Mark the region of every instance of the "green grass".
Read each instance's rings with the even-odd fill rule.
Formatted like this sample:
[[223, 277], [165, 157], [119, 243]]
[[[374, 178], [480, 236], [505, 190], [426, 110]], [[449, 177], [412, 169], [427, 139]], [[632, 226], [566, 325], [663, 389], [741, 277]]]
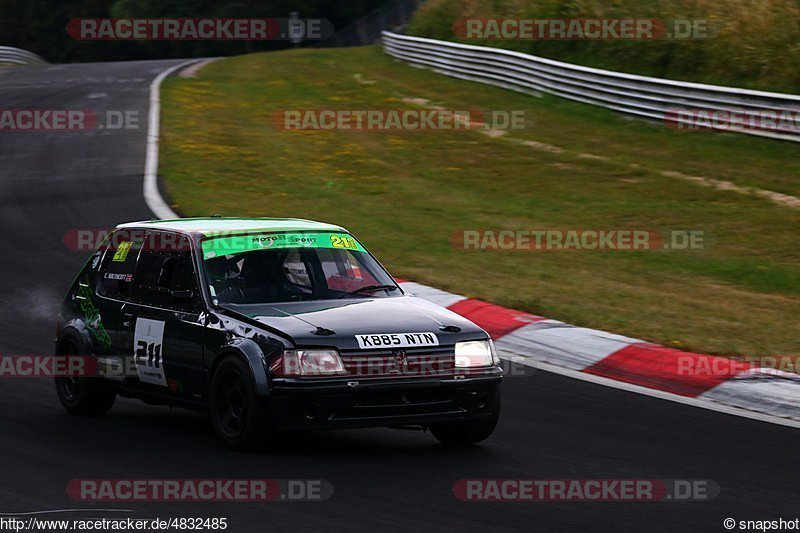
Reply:
[[[415, 13], [407, 29], [410, 34], [440, 39], [507, 48], [554, 59], [595, 67], [666, 78], [795, 93], [800, 89], [800, 5], [794, 0], [622, 0], [576, 0], [427, 0]], [[453, 25], [456, 20], [481, 18], [560, 19], [656, 19], [661, 20], [704, 21], [710, 38], [694, 39], [621, 40], [492, 40], [458, 39], [454, 34]]]
[[[545, 316], [688, 349], [720, 354], [800, 355], [800, 251], [797, 246], [800, 211], [749, 195], [714, 189], [660, 173], [669, 170], [800, 196], [800, 147], [746, 136], [669, 130], [663, 125], [630, 120], [614, 113], [549, 97], [533, 97], [442, 76], [396, 62], [374, 47], [331, 50], [302, 50], [231, 58], [207, 65], [196, 79], [173, 78], [164, 82], [161, 169], [169, 196], [177, 209], [188, 216], [213, 214], [305, 217], [340, 224], [352, 230], [396, 276]], [[394, 109], [412, 107], [407, 98], [421, 98], [450, 109], [526, 110], [526, 128], [495, 139], [476, 132], [285, 131], [272, 126], [272, 111], [291, 109]], [[454, 231], [474, 229], [689, 229], [706, 231], [712, 240], [707, 250], [692, 252], [503, 252], [458, 250], [450, 243]], [[560, 154], [521, 145], [526, 139], [563, 148]], [[608, 156], [608, 160], [587, 159], [586, 153]]]

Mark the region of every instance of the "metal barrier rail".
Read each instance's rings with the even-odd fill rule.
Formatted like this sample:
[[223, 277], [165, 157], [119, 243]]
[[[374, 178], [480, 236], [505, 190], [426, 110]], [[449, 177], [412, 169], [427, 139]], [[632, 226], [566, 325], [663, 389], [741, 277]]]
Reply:
[[785, 94], [648, 77], [576, 65], [503, 49], [409, 36], [383, 31], [382, 38], [384, 51], [391, 56], [450, 76], [489, 84], [525, 93], [549, 93], [580, 102], [596, 105], [645, 118], [659, 120], [679, 125], [696, 126], [699, 118], [709, 115], [708, 127], [784, 140], [800, 142], [800, 95]]
[[6, 46], [0, 46], [0, 65], [5, 64], [26, 65], [31, 64], [33, 65], [46, 64], [46, 61], [34, 53], [22, 49]]

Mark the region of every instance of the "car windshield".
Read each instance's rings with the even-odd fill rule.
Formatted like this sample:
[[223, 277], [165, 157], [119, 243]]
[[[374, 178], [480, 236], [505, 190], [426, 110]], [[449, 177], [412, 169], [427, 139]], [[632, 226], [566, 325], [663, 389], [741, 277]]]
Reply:
[[401, 291], [391, 277], [353, 236], [345, 233], [306, 232], [302, 233], [269, 233], [214, 237], [202, 241], [203, 264], [212, 298], [216, 304], [250, 304], [366, 297], [390, 297], [400, 295]]

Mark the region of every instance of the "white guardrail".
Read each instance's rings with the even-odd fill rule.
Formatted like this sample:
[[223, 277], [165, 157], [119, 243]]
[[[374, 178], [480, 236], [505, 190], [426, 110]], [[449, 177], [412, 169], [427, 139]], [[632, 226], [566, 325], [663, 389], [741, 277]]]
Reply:
[[383, 48], [387, 54], [415, 65], [427, 67], [446, 75], [493, 85], [525, 93], [548, 93], [644, 118], [696, 126], [707, 116], [710, 120], [708, 127], [784, 140], [800, 142], [800, 95], [785, 94], [671, 80], [622, 73], [571, 64], [508, 50], [410, 36], [384, 31], [382, 35]]
[[46, 61], [37, 55], [31, 52], [17, 48], [5, 46], [0, 46], [0, 65], [8, 64], [19, 65], [37, 65], [46, 64]]

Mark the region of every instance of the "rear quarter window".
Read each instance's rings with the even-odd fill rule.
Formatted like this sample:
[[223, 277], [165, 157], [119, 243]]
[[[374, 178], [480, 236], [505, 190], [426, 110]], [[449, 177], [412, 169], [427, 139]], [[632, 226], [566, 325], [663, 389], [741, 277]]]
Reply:
[[115, 232], [110, 237], [105, 249], [97, 277], [97, 294], [106, 297], [126, 301], [130, 298], [134, 272], [141, 243], [127, 235], [120, 232]]

